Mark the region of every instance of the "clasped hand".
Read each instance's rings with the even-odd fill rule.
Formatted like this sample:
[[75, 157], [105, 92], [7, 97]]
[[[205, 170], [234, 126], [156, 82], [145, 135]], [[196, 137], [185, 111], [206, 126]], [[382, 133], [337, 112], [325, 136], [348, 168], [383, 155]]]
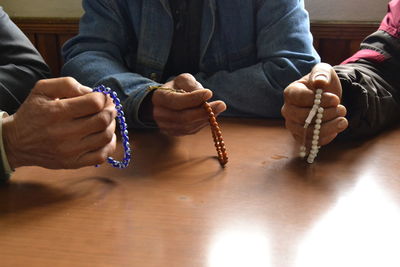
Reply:
[[3, 135], [4, 143], [9, 162], [12, 168], [34, 165], [54, 169], [67, 169], [103, 163], [114, 151], [116, 146], [115, 123], [116, 112], [112, 100], [101, 93], [92, 93], [91, 89], [81, 85], [75, 80], [70, 77], [38, 81], [31, 93], [16, 113], [3, 119]]
[[[195, 133], [208, 124], [208, 115], [202, 106], [205, 101], [209, 100], [212, 96], [212, 92], [208, 89], [204, 89], [202, 85], [190, 74], [181, 74], [174, 79], [164, 84], [163, 87], [186, 91], [188, 93], [180, 93], [172, 91], [162, 90], [156, 90], [152, 96], [153, 118], [160, 129], [167, 134], [174, 136], [186, 135]], [[216, 116], [227, 109], [225, 103], [221, 101], [214, 101], [209, 103], [213, 111]]]
[[[286, 127], [292, 134], [299, 144], [303, 142], [304, 129], [303, 127], [306, 119], [314, 102], [315, 90], [319, 88], [323, 89], [321, 104], [324, 110], [320, 133], [319, 145], [325, 145], [331, 142], [337, 135], [348, 127], [348, 122], [345, 117], [347, 111], [345, 106], [341, 105], [342, 89], [338, 76], [332, 67], [324, 62], [315, 66], [311, 73], [299, 80], [294, 82], [287, 87], [284, 92], [284, 104], [281, 112], [285, 119]], [[306, 146], [311, 144], [313, 127], [308, 127], [307, 131]]]

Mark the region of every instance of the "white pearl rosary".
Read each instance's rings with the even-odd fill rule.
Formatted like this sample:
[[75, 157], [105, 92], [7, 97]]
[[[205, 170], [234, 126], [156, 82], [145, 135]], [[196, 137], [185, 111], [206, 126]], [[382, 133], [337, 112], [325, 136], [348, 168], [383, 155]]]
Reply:
[[307, 117], [305, 121], [304, 127], [303, 142], [302, 146], [300, 148], [300, 157], [305, 158], [307, 154], [306, 151], [306, 143], [307, 129], [310, 124], [315, 116], [316, 116], [315, 124], [313, 134], [313, 138], [311, 148], [307, 158], [307, 163], [313, 163], [319, 151], [320, 147], [318, 145], [320, 132], [324, 108], [320, 107], [323, 89], [317, 89], [315, 95], [314, 104]]

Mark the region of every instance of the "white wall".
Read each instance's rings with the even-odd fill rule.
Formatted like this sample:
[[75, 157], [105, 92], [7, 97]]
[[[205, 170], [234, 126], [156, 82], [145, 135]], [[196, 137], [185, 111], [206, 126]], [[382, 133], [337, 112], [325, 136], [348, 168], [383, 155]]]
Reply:
[[[309, 11], [311, 20], [316, 21], [380, 21], [386, 12], [388, 0], [305, 0], [306, 7]], [[12, 17], [64, 17], [68, 18], [73, 17], [80, 17], [82, 13], [81, 0], [0, 0], [0, 4]], [[278, 1], [276, 0], [267, 0], [270, 1]]]

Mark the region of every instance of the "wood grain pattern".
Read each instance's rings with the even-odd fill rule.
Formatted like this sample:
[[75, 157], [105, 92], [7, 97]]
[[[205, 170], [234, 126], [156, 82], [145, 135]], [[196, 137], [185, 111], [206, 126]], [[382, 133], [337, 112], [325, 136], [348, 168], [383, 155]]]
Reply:
[[[368, 35], [375, 31], [380, 24], [374, 23], [362, 23], [356, 24], [342, 23], [314, 22], [311, 25], [311, 31], [314, 37], [314, 45], [321, 57], [323, 61], [333, 65], [338, 64], [347, 58], [351, 56], [354, 52], [358, 50], [360, 42]], [[55, 53], [55, 50], [60, 51], [61, 48], [65, 41], [77, 34], [78, 28], [78, 19], [59, 19], [55, 18], [51, 19], [29, 18], [31, 19], [21, 18], [13, 18], [14, 22], [18, 25], [36, 46], [52, 69], [54, 74], [58, 75], [63, 62], [60, 53]]]
[[[297, 158], [298, 148], [281, 121], [225, 119], [220, 121], [231, 160], [223, 170], [214, 156], [215, 152], [209, 129], [205, 128], [195, 135], [178, 138], [167, 137], [155, 131], [141, 131], [131, 132], [134, 148], [132, 165], [127, 170], [118, 170], [105, 165], [99, 168], [89, 167], [78, 170], [47, 170], [35, 167], [28, 167], [17, 170], [10, 183], [0, 188], [0, 266], [76, 266], [126, 266], [155, 267], [161, 266], [186, 267], [265, 267], [288, 266], [310, 267], [333, 266], [349, 267], [360, 266], [400, 266], [398, 250], [400, 243], [400, 172], [398, 168], [398, 144], [400, 140], [400, 129], [395, 129], [371, 140], [353, 143], [338, 143], [322, 148], [315, 164], [309, 165]], [[117, 159], [123, 150], [119, 147]]]

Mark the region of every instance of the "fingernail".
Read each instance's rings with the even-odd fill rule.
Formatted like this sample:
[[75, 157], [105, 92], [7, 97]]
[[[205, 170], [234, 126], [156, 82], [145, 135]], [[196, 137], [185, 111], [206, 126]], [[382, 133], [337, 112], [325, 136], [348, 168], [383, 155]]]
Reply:
[[344, 119], [340, 120], [340, 121], [337, 126], [338, 126], [339, 129], [343, 129], [347, 127], [347, 123], [345, 119]]
[[324, 74], [320, 73], [322, 74], [318, 74], [314, 77], [314, 81], [321, 81], [328, 82], [328, 77]]
[[217, 112], [220, 113], [226, 110], [226, 106], [225, 104], [220, 102], [216, 107]]
[[203, 89], [205, 90], [203, 95], [203, 99], [206, 100], [210, 99], [212, 96], [212, 91], [208, 89]]

